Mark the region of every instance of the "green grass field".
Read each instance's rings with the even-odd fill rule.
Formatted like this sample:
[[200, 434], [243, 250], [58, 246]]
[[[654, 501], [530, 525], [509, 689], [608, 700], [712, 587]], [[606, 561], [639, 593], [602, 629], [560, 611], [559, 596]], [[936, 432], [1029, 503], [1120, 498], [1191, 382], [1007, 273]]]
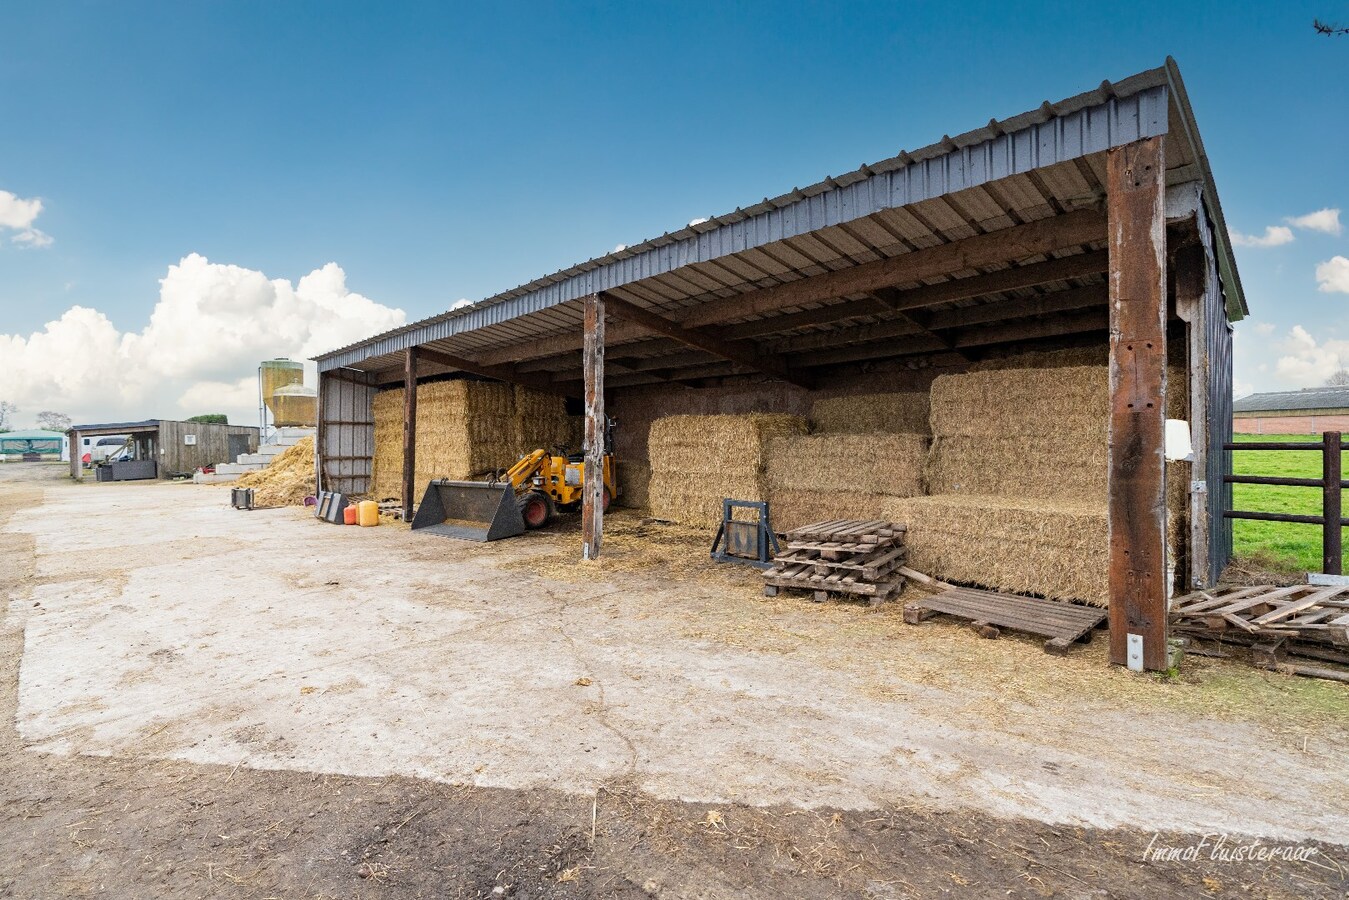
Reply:
[[[1314, 525], [1234, 520], [1234, 555], [1260, 568], [1286, 572], [1321, 571], [1321, 527]], [[1314, 515], [1321, 514], [1322, 495], [1318, 488], [1239, 484], [1233, 486], [1233, 508], [1239, 510]], [[1322, 454], [1315, 451], [1240, 451], [1233, 451], [1233, 474], [1307, 478], [1319, 478], [1322, 473]], [[1318, 441], [1321, 435], [1236, 435], [1235, 442]]]

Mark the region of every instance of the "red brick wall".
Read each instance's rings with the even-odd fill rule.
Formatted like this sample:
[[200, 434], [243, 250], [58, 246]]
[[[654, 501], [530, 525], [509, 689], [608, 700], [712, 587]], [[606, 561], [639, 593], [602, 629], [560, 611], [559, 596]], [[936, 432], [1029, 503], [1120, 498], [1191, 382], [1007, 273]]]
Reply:
[[1241, 434], [1312, 434], [1327, 431], [1338, 431], [1349, 432], [1349, 414], [1319, 414], [1315, 415], [1279, 415], [1252, 417], [1238, 416], [1234, 418], [1234, 432]]

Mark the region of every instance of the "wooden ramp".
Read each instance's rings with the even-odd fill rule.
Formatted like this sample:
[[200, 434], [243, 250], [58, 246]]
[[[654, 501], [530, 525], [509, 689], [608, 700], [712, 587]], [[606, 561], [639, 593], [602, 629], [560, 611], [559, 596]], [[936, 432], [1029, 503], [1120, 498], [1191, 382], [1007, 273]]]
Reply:
[[1073, 642], [1089, 642], [1093, 629], [1108, 616], [1105, 609], [1031, 597], [1004, 594], [967, 588], [952, 588], [945, 591], [913, 600], [905, 605], [904, 614], [906, 623], [917, 624], [936, 613], [945, 614], [969, 620], [982, 637], [997, 638], [1001, 627], [1050, 638], [1043, 647], [1046, 653], [1065, 655]]

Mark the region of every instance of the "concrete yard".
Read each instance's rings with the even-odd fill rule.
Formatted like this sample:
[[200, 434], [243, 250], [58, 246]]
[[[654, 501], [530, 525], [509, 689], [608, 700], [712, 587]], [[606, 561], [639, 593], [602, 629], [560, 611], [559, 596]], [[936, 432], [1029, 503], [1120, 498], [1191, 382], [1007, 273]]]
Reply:
[[[816, 605], [796, 596], [762, 597], [754, 570], [708, 565], [698, 537], [614, 515], [603, 561], [583, 565], [573, 524], [485, 546], [408, 533], [403, 527], [331, 527], [294, 508], [241, 512], [227, 508], [228, 488], [156, 483], [70, 485], [56, 466], [0, 466], [5, 708], [0, 830], [12, 850], [0, 863], [0, 896], [26, 896], [58, 873], [66, 893], [111, 896], [480, 896], [499, 886], [514, 896], [879, 896], [933, 896], [965, 886], [967, 894], [1200, 895], [1340, 896], [1349, 830], [1349, 698], [1345, 685], [1286, 677], [1215, 659], [1190, 658], [1178, 678], [1140, 677], [1106, 666], [1101, 639], [1056, 659], [1027, 637], [988, 641], [944, 621], [905, 626], [900, 606]], [[350, 804], [398, 803], [398, 796], [422, 798], [407, 811], [422, 824], [451, 809], [497, 837], [480, 847], [398, 825], [419, 842], [399, 857], [388, 833], [359, 859], [327, 838], [372, 822]], [[1143, 849], [1159, 830], [1173, 846], [1209, 832], [1320, 848], [1308, 863], [1144, 863]], [[520, 819], [570, 835], [555, 842], [575, 865], [533, 865], [549, 839], [505, 849]], [[782, 854], [752, 836], [809, 825], [838, 858], [813, 860], [801, 835]], [[900, 814], [914, 831], [899, 850], [865, 831]], [[963, 846], [959, 834], [979, 847], [968, 859], [931, 848]], [[332, 820], [308, 845], [301, 826]], [[137, 821], [143, 838], [116, 837]]]

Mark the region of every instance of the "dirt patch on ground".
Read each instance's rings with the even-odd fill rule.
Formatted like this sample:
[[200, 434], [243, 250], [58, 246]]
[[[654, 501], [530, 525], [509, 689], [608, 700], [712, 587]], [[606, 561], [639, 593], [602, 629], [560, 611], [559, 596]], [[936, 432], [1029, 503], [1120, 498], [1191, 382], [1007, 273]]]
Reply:
[[[1063, 825], [912, 796], [865, 809], [798, 801], [790, 796], [760, 805], [654, 796], [635, 775], [604, 778], [587, 791], [483, 786], [494, 767], [552, 766], [543, 744], [503, 750], [523, 758], [481, 756], [483, 768], [437, 778], [367, 777], [254, 767], [304, 737], [222, 690], [208, 726], [147, 707], [134, 717], [134, 735], [110, 755], [38, 752], [16, 730], [25, 629], [36, 592], [50, 594], [71, 629], [104, 612], [98, 602], [136, 607], [152, 597], [128, 597], [125, 579], [98, 586], [97, 566], [57, 567], [32, 534], [4, 529], [10, 516], [90, 489], [34, 483], [0, 483], [0, 588], [7, 597], [0, 641], [0, 897], [639, 897], [700, 898], [1013, 896], [1126, 897], [1342, 897], [1346, 887], [1342, 846], [1299, 840], [1316, 853], [1302, 862], [1213, 859], [1216, 834], [1189, 860], [1148, 860], [1149, 849], [1196, 847], [1204, 839], [1192, 833]], [[1015, 740], [1042, 723], [1007, 712], [1025, 702], [1061, 708], [1068, 743], [1096, 717], [1122, 707], [1195, 719], [1197, 734], [1221, 721], [1239, 722], [1281, 746], [1310, 735], [1326, 769], [1319, 788], [1325, 805], [1343, 810], [1338, 696], [1215, 663], [1192, 669], [1178, 685], [1133, 678], [1102, 667], [1097, 650], [1051, 663], [1024, 641], [975, 642], [960, 629], [936, 624], [906, 631], [895, 616], [841, 604], [812, 607], [808, 622], [788, 600], [748, 599], [750, 585], [724, 570], [710, 570], [681, 619], [665, 620], [638, 601], [653, 575], [634, 565], [626, 595], [592, 598], [580, 619], [556, 618], [581, 599], [571, 579], [553, 577], [552, 595], [502, 621], [520, 627], [551, 614], [540, 633], [589, 655], [589, 666], [563, 676], [586, 708], [636, 749], [630, 770], [657, 747], [623, 719], [637, 698], [606, 665], [617, 652], [602, 638], [591, 648], [580, 631], [613, 614], [649, 630], [684, 623], [669, 639], [706, 647], [705, 665], [734, 654], [831, 673], [877, 704], [959, 684], [976, 665], [997, 680], [988, 692], [967, 692], [948, 715]], [[365, 714], [362, 676], [316, 667], [287, 682], [288, 708], [330, 701], [331, 729]], [[1196, 798], [1269, 786], [1276, 804], [1280, 777], [1309, 778], [1305, 768], [1256, 770], [1233, 759], [1211, 759], [1212, 780], [1188, 788]], [[146, 679], [176, 678], [187, 690], [195, 644], [156, 639], [136, 651]], [[293, 582], [312, 592], [370, 572], [342, 570], [314, 543], [292, 562]], [[459, 614], [490, 595], [449, 589], [422, 571], [425, 610]], [[218, 730], [236, 751], [234, 764], [200, 764], [167, 757]], [[209, 516], [186, 517], [171, 541], [230, 539]], [[704, 730], [685, 726], [672, 740], [690, 745], [720, 740], [721, 726], [711, 721]], [[374, 606], [368, 627], [403, 634], [394, 606]], [[149, 541], [121, 555], [131, 577], [158, 552]], [[788, 718], [809, 712], [745, 692], [742, 716], [776, 703]], [[87, 736], [64, 734], [68, 747], [100, 746], [94, 731], [112, 726], [94, 716]], [[425, 562], [448, 565], [446, 548], [433, 542], [413, 547]], [[1096, 761], [1104, 778], [1120, 758], [1098, 735]], [[447, 759], [476, 735], [449, 732], [437, 738]], [[91, 656], [37, 674], [77, 678]], [[530, 722], [507, 718], [490, 737], [529, 732]], [[654, 683], [655, 674], [635, 658], [613, 664]], [[71, 543], [75, 553], [99, 552], [109, 535]], [[559, 555], [546, 534], [519, 551]], [[97, 714], [112, 696], [70, 694]], [[411, 722], [381, 737], [394, 745], [418, 732]], [[739, 585], [741, 603], [728, 603], [715, 580]], [[495, 546], [484, 560], [515, 564], [511, 549]], [[522, 692], [537, 661], [517, 658]], [[976, 652], [983, 658], [954, 673], [947, 663]], [[784, 761], [766, 752], [759, 762], [764, 776]], [[445, 655], [447, 677], [453, 674], [453, 645], [432, 645]], [[175, 566], [193, 563], [178, 545], [170, 554]], [[444, 715], [440, 700], [426, 699], [425, 714]], [[1057, 802], [1091, 806], [1085, 791]], [[980, 774], [957, 769], [946, 776], [957, 783]], [[339, 644], [316, 649], [334, 659], [347, 649]], [[242, 580], [234, 596], [240, 610], [250, 586]], [[757, 748], [748, 744], [735, 752], [752, 764]], [[811, 754], [811, 727], [802, 723], [800, 737]], [[929, 653], [906, 652], [918, 634]], [[1233, 834], [1226, 849], [1250, 843]], [[520, 655], [508, 642], [495, 652]], [[291, 676], [261, 674], [268, 684]]]

